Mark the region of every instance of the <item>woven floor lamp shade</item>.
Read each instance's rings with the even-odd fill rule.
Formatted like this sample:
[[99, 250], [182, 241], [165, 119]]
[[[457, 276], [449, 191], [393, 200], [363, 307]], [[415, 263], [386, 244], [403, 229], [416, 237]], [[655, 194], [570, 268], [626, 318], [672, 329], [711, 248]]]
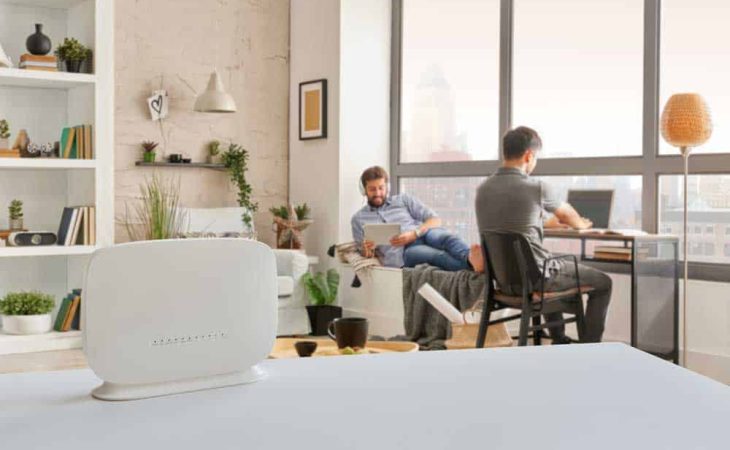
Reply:
[[710, 137], [712, 133], [712, 125], [710, 111], [702, 97], [698, 94], [692, 93], [682, 93], [671, 96], [664, 108], [661, 118], [661, 132], [664, 139], [671, 145], [679, 148], [684, 160], [684, 207], [683, 222], [684, 276], [683, 291], [682, 314], [684, 318], [682, 345], [683, 352], [682, 365], [686, 367], [687, 363], [686, 357], [688, 352], [687, 343], [687, 296], [688, 274], [688, 201], [687, 196], [688, 186], [689, 156], [692, 148], [705, 143]]
[[672, 146], [689, 148], [698, 146], [706, 142], [712, 134], [712, 125], [710, 112], [704, 100], [699, 94], [686, 93], [672, 95], [664, 108], [661, 118], [661, 130], [663, 138]]

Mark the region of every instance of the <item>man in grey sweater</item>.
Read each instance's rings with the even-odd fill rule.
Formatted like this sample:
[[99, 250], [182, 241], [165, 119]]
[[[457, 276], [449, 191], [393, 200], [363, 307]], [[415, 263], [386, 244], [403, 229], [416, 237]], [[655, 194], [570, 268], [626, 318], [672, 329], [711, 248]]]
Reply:
[[[519, 233], [526, 236], [540, 268], [551, 253], [543, 247], [543, 224], [546, 212], [554, 215], [546, 224], [567, 226], [577, 229], [591, 228], [592, 223], [579, 215], [572, 206], [558, 198], [546, 182], [529, 177], [537, 165], [538, 155], [542, 147], [542, 142], [536, 131], [526, 127], [519, 127], [507, 132], [503, 137], [502, 148], [504, 162], [502, 167], [478, 187], [476, 199], [476, 212], [479, 229], [509, 231]], [[604, 273], [579, 263], [578, 268], [581, 284], [593, 286], [594, 290], [589, 295], [585, 319], [585, 342], [601, 342], [612, 288], [611, 279]], [[569, 289], [575, 286], [575, 267], [571, 264], [551, 267], [545, 275], [546, 290], [554, 291]], [[571, 340], [564, 335], [564, 325], [549, 329], [553, 343], [567, 343]], [[560, 319], [561, 313], [546, 316], [547, 322]]]

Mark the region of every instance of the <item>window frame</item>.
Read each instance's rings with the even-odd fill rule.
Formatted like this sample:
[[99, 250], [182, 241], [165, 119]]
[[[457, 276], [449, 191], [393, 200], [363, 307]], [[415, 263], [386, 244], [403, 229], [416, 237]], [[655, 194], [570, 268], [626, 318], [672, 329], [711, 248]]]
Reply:
[[[542, 158], [536, 170], [535, 176], [642, 175], [642, 229], [653, 233], [657, 233], [659, 208], [659, 177], [663, 175], [684, 175], [684, 162], [681, 154], [659, 155], [659, 123], [661, 111], [659, 103], [660, 65], [661, 0], [644, 0], [643, 113], [642, 156], [582, 158]], [[391, 52], [390, 170], [393, 193], [398, 193], [401, 178], [420, 177], [483, 177], [495, 172], [501, 166], [501, 153], [498, 160], [487, 160], [460, 162], [428, 162], [402, 163], [400, 157], [403, 0], [392, 0]], [[500, 0], [499, 107], [498, 136], [502, 136], [512, 125], [512, 91], [514, 11], [514, 0]], [[726, 175], [730, 173], [717, 171], [717, 167], [730, 167], [730, 153], [692, 154], [690, 170], [690, 175]], [[694, 262], [689, 262], [689, 275], [692, 279], [730, 282], [730, 264]], [[495, 147], [500, 148], [500, 142], [495, 142]]]

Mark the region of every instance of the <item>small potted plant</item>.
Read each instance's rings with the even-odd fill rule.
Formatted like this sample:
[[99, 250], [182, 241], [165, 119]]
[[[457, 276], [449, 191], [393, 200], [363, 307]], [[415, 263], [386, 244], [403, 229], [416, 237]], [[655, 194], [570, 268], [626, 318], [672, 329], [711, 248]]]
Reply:
[[9, 142], [10, 132], [9, 123], [4, 118], [0, 122], [0, 150], [5, 150], [9, 149]]
[[9, 215], [9, 226], [10, 230], [23, 230], [23, 202], [17, 199], [13, 199], [8, 207]]
[[217, 140], [210, 141], [207, 146], [208, 152], [207, 160], [209, 164], [215, 164], [220, 162], [220, 150], [221, 142]]
[[91, 56], [91, 50], [83, 45], [76, 38], [65, 38], [63, 42], [55, 51], [57, 57], [65, 62], [66, 68], [68, 72], [79, 73], [81, 68], [81, 64]]
[[332, 320], [342, 317], [342, 308], [334, 304], [337, 298], [340, 277], [338, 272], [334, 269], [330, 269], [325, 273], [319, 272], [314, 275], [307, 273], [302, 277], [302, 282], [309, 298], [311, 304], [306, 306], [312, 331], [312, 335], [318, 336], [327, 335], [327, 327]]
[[50, 331], [52, 327], [52, 319], [50, 314], [54, 307], [55, 303], [54, 298], [50, 295], [37, 292], [10, 292], [0, 302], [0, 314], [2, 314], [2, 324], [3, 332], [7, 334], [42, 334]]
[[159, 143], [152, 141], [145, 141], [142, 143], [143, 153], [143, 161], [146, 163], [151, 163], [155, 162], [156, 156], [155, 150]]
[[276, 233], [277, 248], [282, 249], [300, 249], [304, 247], [303, 238], [303, 231], [314, 222], [310, 219], [311, 213], [311, 208], [305, 203], [297, 206], [288, 205], [284, 205], [277, 207], [273, 207], [269, 209], [273, 216], [273, 220]]

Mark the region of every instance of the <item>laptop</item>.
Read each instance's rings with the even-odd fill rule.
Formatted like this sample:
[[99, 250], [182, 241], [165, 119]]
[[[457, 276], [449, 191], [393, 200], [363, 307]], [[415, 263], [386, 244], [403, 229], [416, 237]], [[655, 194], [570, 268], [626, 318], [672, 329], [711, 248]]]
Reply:
[[569, 190], [568, 195], [567, 202], [574, 207], [580, 215], [592, 221], [593, 225], [592, 231], [609, 229], [609, 227], [614, 197], [614, 190]]

